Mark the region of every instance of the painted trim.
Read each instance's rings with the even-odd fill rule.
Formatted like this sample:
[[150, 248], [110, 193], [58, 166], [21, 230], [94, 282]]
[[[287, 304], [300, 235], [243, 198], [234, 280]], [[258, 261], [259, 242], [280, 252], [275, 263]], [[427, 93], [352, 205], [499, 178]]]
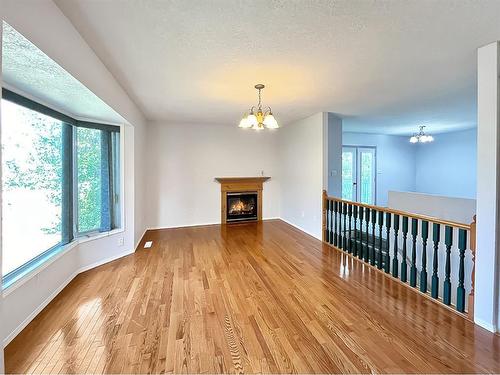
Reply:
[[6, 337], [3, 342], [3, 346], [4, 348], [25, 328], [58, 294], [77, 276], [81, 273], [121, 258], [131, 254], [135, 252], [135, 249], [120, 253], [116, 255], [94, 263], [90, 265], [82, 267], [76, 271], [58, 287], [36, 308], [32, 312], [25, 320], [10, 333]]
[[495, 325], [480, 319], [477, 319], [475, 316], [474, 318], [474, 323], [479, 326], [491, 332], [496, 333], [500, 333], [500, 332], [496, 326]]
[[123, 228], [119, 228], [108, 232], [104, 232], [97, 234], [93, 236], [85, 236], [77, 238], [68, 244], [62, 246], [60, 251], [56, 252], [49, 258], [38, 266], [29, 271], [24, 275], [2, 290], [2, 295], [4, 298], [31, 279], [37, 275], [60, 258], [69, 252], [80, 244], [100, 239], [106, 237], [125, 232]]
[[78, 274], [78, 272], [75, 272], [65, 281], [46, 299], [42, 303], [17, 327], [10, 333], [6, 337], [3, 342], [3, 346], [4, 348], [24, 329], [43, 309], [63, 290]]
[[146, 233], [149, 229], [147, 228], [145, 228], [142, 235], [141, 235], [139, 240], [135, 245], [134, 249], [137, 250], [137, 249], [139, 246], [139, 245], [142, 241], [143, 240]]
[[277, 218], [280, 220], [286, 223], [303, 232], [312, 237], [321, 241], [322, 240], [321, 235], [318, 237], [314, 234], [295, 224], [287, 220], [282, 218]]
[[96, 262], [86, 266], [81, 267], [77, 272], [77, 274], [79, 274], [100, 266], [113, 261], [132, 254], [137, 250], [133, 249], [132, 250], [128, 250], [115, 255]]
[[[204, 226], [222, 225], [222, 224], [219, 220], [218, 222], [211, 222], [203, 223], [191, 224], [172, 226], [168, 226], [148, 227], [145, 232], [145, 233], [150, 230], [172, 229], [187, 228], [191, 227]], [[268, 218], [263, 218], [262, 221], [271, 220], [281, 219], [282, 220], [280, 217], [266, 217]], [[140, 239], [142, 240], [144, 236], [145, 235]], [[138, 246], [140, 242], [139, 242], [136, 247]]]
[[4, 298], [6, 297], [20, 287], [51, 265], [59, 259], [70, 252], [72, 250], [77, 247], [78, 243], [79, 242], [75, 241], [63, 246], [62, 250], [56, 253], [46, 261], [35, 268], [28, 272], [10, 285], [2, 291], [2, 297]]

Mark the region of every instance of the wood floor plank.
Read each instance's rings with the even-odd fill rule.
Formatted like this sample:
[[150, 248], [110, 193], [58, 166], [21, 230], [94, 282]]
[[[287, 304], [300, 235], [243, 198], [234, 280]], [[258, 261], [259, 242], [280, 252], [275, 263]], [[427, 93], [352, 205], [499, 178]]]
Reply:
[[381, 273], [278, 220], [250, 224], [183, 228], [149, 231], [143, 239], [153, 241], [153, 248], [138, 250], [131, 255], [79, 275], [7, 346], [5, 355], [6, 371], [10, 373], [328, 373], [467, 373], [500, 372], [500, 337], [492, 334], [386, 277]]

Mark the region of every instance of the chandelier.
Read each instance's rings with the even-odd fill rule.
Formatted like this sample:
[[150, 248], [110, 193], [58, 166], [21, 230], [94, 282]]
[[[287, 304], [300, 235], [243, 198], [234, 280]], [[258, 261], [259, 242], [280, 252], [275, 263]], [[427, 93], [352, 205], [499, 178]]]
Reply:
[[418, 133], [414, 133], [410, 140], [411, 143], [423, 143], [432, 142], [434, 141], [434, 137], [430, 135], [425, 134], [424, 130], [425, 126], [421, 126], [419, 127], [419, 131]]
[[239, 124], [239, 128], [251, 128], [256, 130], [260, 130], [266, 128], [271, 129], [275, 129], [280, 128], [276, 120], [273, 115], [272, 111], [270, 107], [263, 109], [261, 101], [261, 91], [265, 86], [262, 84], [258, 84], [254, 86], [258, 91], [258, 103], [257, 107], [253, 106], [250, 109], [248, 113], [245, 113]]

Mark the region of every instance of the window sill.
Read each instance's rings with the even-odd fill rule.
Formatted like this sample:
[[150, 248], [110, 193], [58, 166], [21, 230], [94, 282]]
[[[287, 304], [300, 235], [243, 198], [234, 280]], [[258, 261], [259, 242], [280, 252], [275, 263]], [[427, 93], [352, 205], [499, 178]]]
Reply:
[[3, 279], [2, 290], [2, 296], [5, 297], [7, 296], [25, 283], [33, 278], [61, 257], [80, 244], [96, 240], [124, 232], [124, 228], [118, 228], [110, 231], [91, 235], [86, 235], [73, 240], [71, 243], [61, 246], [44, 261], [39, 264], [27, 269], [23, 272], [16, 276], [6, 282]]

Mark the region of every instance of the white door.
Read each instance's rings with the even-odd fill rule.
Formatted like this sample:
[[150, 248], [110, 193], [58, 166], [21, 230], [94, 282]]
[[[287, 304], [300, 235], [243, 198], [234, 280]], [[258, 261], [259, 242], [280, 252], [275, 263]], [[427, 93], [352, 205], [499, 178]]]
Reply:
[[360, 147], [344, 146], [342, 154], [342, 199], [349, 200], [374, 205], [376, 202], [376, 155], [375, 148], [371, 147]]

